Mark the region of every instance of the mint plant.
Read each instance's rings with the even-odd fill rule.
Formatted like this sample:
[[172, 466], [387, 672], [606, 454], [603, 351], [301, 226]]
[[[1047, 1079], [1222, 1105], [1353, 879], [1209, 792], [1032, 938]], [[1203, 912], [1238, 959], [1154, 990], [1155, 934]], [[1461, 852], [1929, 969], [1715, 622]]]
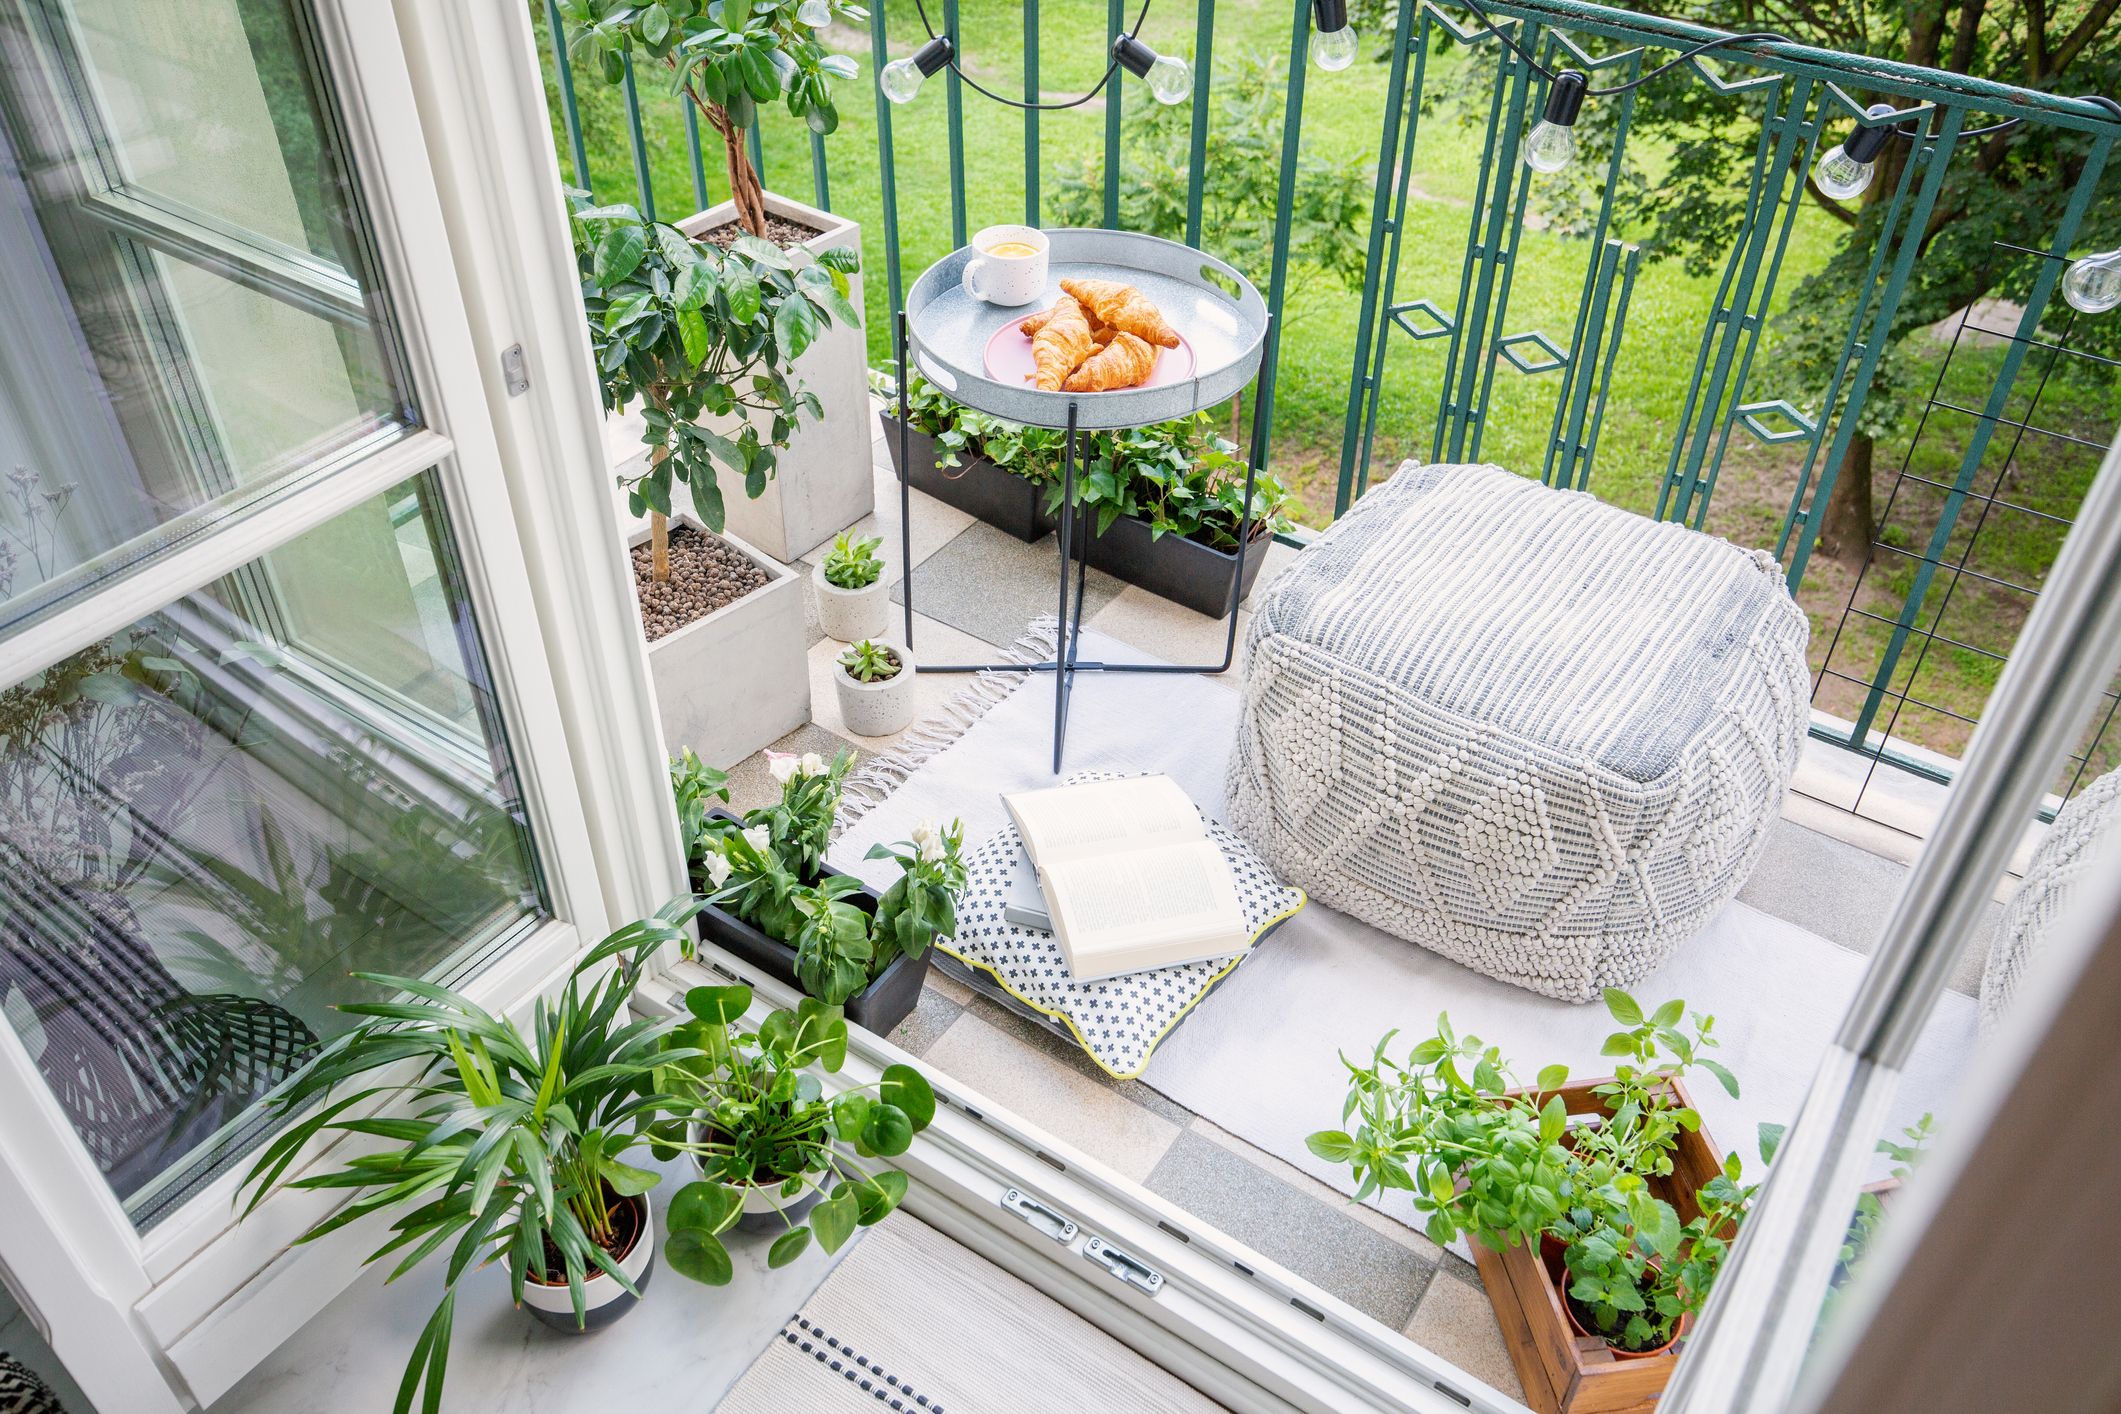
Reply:
[[882, 575], [883, 563], [878, 553], [882, 542], [879, 537], [854, 537], [851, 531], [842, 531], [835, 538], [822, 563], [822, 571], [826, 580], [836, 587], [848, 590], [864, 588], [876, 583]]

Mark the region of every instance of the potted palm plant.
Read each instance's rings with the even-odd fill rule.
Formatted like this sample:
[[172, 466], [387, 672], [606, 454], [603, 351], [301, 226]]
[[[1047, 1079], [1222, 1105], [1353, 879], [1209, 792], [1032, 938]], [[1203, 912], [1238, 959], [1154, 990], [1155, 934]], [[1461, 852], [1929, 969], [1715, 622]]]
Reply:
[[852, 752], [842, 751], [829, 763], [819, 757], [769, 753], [769, 767], [782, 784], [782, 799], [738, 817], [722, 807], [727, 791], [717, 773], [703, 772], [695, 758], [672, 761], [672, 780], [693, 880], [706, 898], [697, 923], [702, 937], [828, 1005], [842, 1007], [847, 1019], [883, 1035], [898, 1025], [917, 1005], [926, 978], [930, 943], [956, 929], [955, 902], [966, 881], [961, 826], [917, 825], [912, 841], [871, 848], [868, 858], [894, 860], [900, 877], [880, 895], [823, 862]]
[[732, 1265], [720, 1237], [730, 1229], [777, 1234], [769, 1250], [770, 1267], [795, 1261], [814, 1241], [828, 1254], [838, 1251], [856, 1227], [874, 1224], [893, 1211], [907, 1190], [907, 1178], [899, 1170], [858, 1161], [902, 1155], [935, 1115], [935, 1096], [922, 1074], [906, 1064], [886, 1066], [877, 1083], [827, 1095], [818, 1076], [838, 1073], [847, 1052], [847, 1023], [837, 1010], [808, 997], [793, 1010], [776, 1010], [748, 1031], [740, 1024], [753, 1003], [749, 986], [694, 987], [684, 1000], [690, 1018], [664, 1042], [676, 1053], [671, 1088], [686, 1104], [657, 1130], [659, 1152], [689, 1152], [702, 1177], [675, 1194], [670, 1205], [668, 1259], [683, 1274], [714, 1286], [728, 1282]]
[[[866, 9], [829, 0], [652, 0], [562, 0], [562, 16], [573, 26], [572, 57], [616, 85], [625, 80], [628, 60], [666, 69], [671, 87], [720, 138], [731, 199], [676, 223], [687, 236], [725, 247], [747, 237], [778, 251], [798, 270], [828, 263], [848, 278], [849, 311], [805, 349], [791, 353], [797, 372], [822, 400], [823, 415], [800, 430], [790, 459], [801, 475], [775, 480], [747, 501], [731, 500], [731, 525], [739, 536], [790, 563], [874, 509], [866, 340], [858, 318], [860, 229], [857, 223], [764, 189], [749, 154], [748, 137], [761, 109], [780, 102], [815, 134], [830, 135], [840, 122], [832, 85], [858, 73], [855, 59], [827, 48], [819, 35], [836, 17], [865, 22]], [[716, 409], [720, 430], [731, 432], [757, 411]], [[741, 473], [724, 466], [725, 482], [733, 485]]]
[[842, 530], [812, 574], [820, 625], [826, 636], [847, 644], [886, 633], [889, 625], [889, 584], [884, 580], [880, 537], [859, 537]]
[[1612, 1077], [1571, 1084], [1566, 1066], [1549, 1065], [1530, 1086], [1517, 1084], [1499, 1049], [1454, 1032], [1446, 1015], [1403, 1063], [1391, 1060], [1381, 1039], [1367, 1065], [1347, 1061], [1352, 1079], [1343, 1115], [1355, 1128], [1315, 1132], [1306, 1142], [1317, 1157], [1352, 1166], [1360, 1201], [1386, 1188], [1406, 1190], [1437, 1243], [1466, 1234], [1530, 1405], [1546, 1414], [1652, 1408], [1677, 1363], [1676, 1348], [1703, 1305], [1754, 1193], [1734, 1152], [1720, 1158], [1684, 1086], [1689, 1070], [1706, 1070], [1736, 1096], [1736, 1078], [1704, 1052], [1716, 1045], [1712, 1021], [1672, 999], [1648, 1014], [1628, 994], [1609, 988], [1605, 1003], [1622, 1028], [1607, 1038], [1602, 1053], [1620, 1059]]
[[[653, 1273], [655, 1233], [648, 1195], [661, 1176], [626, 1160], [675, 1102], [659, 1089], [659, 1076], [696, 1055], [666, 1042], [682, 1021], [633, 1021], [626, 1008], [649, 957], [665, 943], [686, 944], [684, 926], [698, 906], [689, 896], [609, 935], [578, 962], [555, 1001], [539, 1000], [527, 1031], [450, 989], [417, 979], [358, 974], [398, 999], [341, 1006], [364, 1020], [326, 1045], [308, 1068], [273, 1101], [278, 1113], [301, 1116], [259, 1155], [238, 1191], [246, 1215], [275, 1188], [348, 1191], [351, 1200], [296, 1240], [308, 1243], [375, 1213], [397, 1212], [391, 1235], [366, 1261], [400, 1255], [393, 1276], [446, 1251], [443, 1295], [413, 1349], [395, 1408], [405, 1414], [425, 1386], [428, 1410], [439, 1405], [459, 1281], [490, 1264], [505, 1270], [516, 1303], [544, 1323], [577, 1332], [605, 1326], [631, 1310]], [[382, 1142], [336, 1166], [286, 1181], [287, 1170], [318, 1136], [328, 1131]]]
[[[578, 194], [569, 199], [592, 345], [606, 409], [642, 408], [647, 460], [621, 476], [632, 514], [650, 521], [635, 550], [636, 579], [667, 742], [688, 744], [719, 764], [731, 764], [810, 719], [800, 583], [771, 544], [755, 549], [740, 536], [723, 537], [726, 509], [766, 493], [800, 425], [823, 411], [818, 394], [798, 379], [795, 361], [834, 320], [854, 324], [848, 272], [854, 257], [835, 255], [797, 268], [772, 244], [744, 235], [728, 250], [695, 242], [667, 223], [645, 221], [629, 204], [597, 206]], [[697, 688], [719, 662], [747, 664], [746, 692], [704, 700]], [[686, 487], [694, 513], [672, 531], [674, 489]]]

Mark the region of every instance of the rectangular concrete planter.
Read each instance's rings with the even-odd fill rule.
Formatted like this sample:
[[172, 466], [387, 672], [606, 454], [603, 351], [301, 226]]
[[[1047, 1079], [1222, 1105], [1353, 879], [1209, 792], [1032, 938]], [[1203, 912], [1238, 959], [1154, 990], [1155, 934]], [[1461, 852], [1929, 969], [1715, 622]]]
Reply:
[[[935, 952], [931, 946], [918, 959], [901, 954], [859, 994], [847, 1001], [843, 1008], [847, 1021], [886, 1036], [916, 1008]], [[800, 991], [795, 949], [720, 908], [709, 906], [695, 916], [700, 938], [716, 945]], [[877, 895], [865, 887], [847, 895], [845, 900], [872, 916], [880, 903]], [[827, 865], [819, 870], [824, 877], [843, 873]], [[712, 814], [725, 819], [738, 819], [732, 812], [717, 810]]]
[[[1039, 486], [982, 458], [973, 457], [959, 467], [939, 468], [934, 438], [916, 427], [906, 431], [911, 468], [908, 478], [912, 487], [1030, 544], [1053, 532], [1058, 523], [1043, 510], [1044, 493]], [[888, 410], [880, 419], [887, 448], [896, 469], [899, 455], [899, 422]]]
[[[1618, 1354], [1601, 1339], [1577, 1333], [1564, 1308], [1557, 1259], [1544, 1256], [1536, 1246], [1521, 1245], [1497, 1253], [1475, 1238], [1470, 1243], [1480, 1275], [1525, 1392], [1525, 1403], [1541, 1414], [1652, 1414], [1677, 1364], [1679, 1345], [1662, 1354], [1631, 1357]], [[1673, 1205], [1682, 1224], [1700, 1216], [1694, 1194], [1721, 1172], [1720, 1153], [1705, 1129], [1680, 1134], [1671, 1177], [1649, 1179], [1651, 1193]], [[1593, 1079], [1566, 1085], [1558, 1091], [1570, 1116], [1605, 1112], [1604, 1101], [1593, 1091], [1609, 1079]], [[1673, 1087], [1681, 1106], [1692, 1107], [1684, 1085], [1674, 1080]]]
[[[709, 765], [724, 770], [812, 719], [801, 578], [793, 571], [732, 536], [722, 536], [768, 575], [768, 583], [714, 612], [646, 645], [667, 755], [689, 746]], [[706, 533], [694, 517], [683, 513], [672, 521]], [[630, 547], [646, 542], [650, 532], [644, 528], [630, 537]]]
[[[804, 419], [778, 460], [778, 471], [757, 501], [746, 496], [742, 479], [723, 470], [718, 477], [729, 531], [784, 563], [791, 563], [875, 509], [865, 331], [835, 322], [794, 363], [793, 376], [823, 405], [820, 419]], [[860, 227], [854, 222], [768, 191], [764, 200], [768, 212], [816, 228], [822, 233], [788, 252], [799, 265], [828, 248], [860, 249]], [[734, 219], [734, 204], [726, 202], [675, 224], [686, 234], [695, 238]], [[850, 276], [850, 300], [858, 312], [862, 307], [861, 276]], [[725, 434], [740, 424], [736, 418], [712, 420], [707, 425]]]

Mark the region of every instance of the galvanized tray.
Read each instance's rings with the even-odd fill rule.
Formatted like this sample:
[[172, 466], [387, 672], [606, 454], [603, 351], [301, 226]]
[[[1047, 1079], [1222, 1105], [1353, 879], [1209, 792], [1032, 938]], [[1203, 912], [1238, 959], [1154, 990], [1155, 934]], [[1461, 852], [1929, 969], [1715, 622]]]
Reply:
[[[1070, 402], [1078, 407], [1077, 425], [1086, 428], [1132, 427], [1178, 418], [1225, 401], [1245, 389], [1258, 370], [1268, 321], [1265, 303], [1251, 283], [1225, 262], [1180, 243], [1140, 233], [1103, 229], [1047, 230], [1051, 244], [1047, 292], [1029, 304], [1012, 308], [980, 302], [962, 289], [962, 271], [977, 252], [967, 246], [939, 260], [917, 279], [906, 294], [909, 353], [920, 373], [954, 400], [993, 416], [1035, 426], [1066, 427]], [[1158, 386], [1089, 393], [1046, 392], [1025, 384], [1009, 385], [986, 375], [984, 351], [999, 327], [1053, 304], [1063, 278], [1115, 279], [1136, 285], [1192, 346], [1196, 363], [1190, 379]]]

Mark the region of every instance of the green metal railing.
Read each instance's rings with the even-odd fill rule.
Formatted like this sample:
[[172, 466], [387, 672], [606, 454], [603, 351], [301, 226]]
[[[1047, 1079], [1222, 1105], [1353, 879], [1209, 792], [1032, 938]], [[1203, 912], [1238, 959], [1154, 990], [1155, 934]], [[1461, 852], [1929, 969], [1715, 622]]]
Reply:
[[[1656, 493], [1655, 516], [1703, 527], [1728, 458], [1747, 441], [1801, 454], [1774, 547], [1794, 594], [1803, 586], [1836, 478], [1867, 403], [1948, 171], [1972, 154], [1968, 131], [2008, 118], [2083, 135], [2084, 173], [2052, 229], [2012, 233], [2040, 259], [1989, 392], [1852, 724], [1823, 734], [1874, 753], [1885, 748], [1880, 713], [1906, 700], [1902, 658], [1936, 635], [1923, 614], [1965, 507], [1986, 508], [1975, 479], [2054, 301], [2057, 281], [2121, 132], [2121, 120], [2095, 103], [1801, 45], [1753, 40], [1690, 61], [1659, 84], [1696, 83], [1731, 98], [1732, 139], [1753, 145], [1742, 210], [1702, 325]], [[1503, 377], [1540, 380], [1553, 396], [1538, 473], [1549, 485], [1588, 490], [1645, 253], [1615, 231], [1615, 199], [1641, 104], [1658, 101], [1654, 87], [1617, 96], [1605, 148], [1577, 159], [1601, 163], [1606, 181], [1585, 237], [1566, 246], [1582, 264], [1576, 308], [1565, 331], [1517, 327], [1511, 309], [1530, 191], [1521, 147], [1546, 98], [1546, 76], [1463, 9], [1407, 0], [1382, 58], [1388, 67], [1363, 284], [1347, 350], [1350, 371], [1333, 504], [1338, 515], [1369, 487], [1388, 381], [1427, 359], [1439, 389], [1427, 443], [1430, 459], [1478, 460]], [[1852, 124], [1912, 125], [1915, 140], [1884, 208], [1831, 377], [1801, 400], [1760, 390], [1762, 346], [1814, 160]], [[1483, 58], [1486, 118], [1456, 289], [1401, 289], [1416, 146], [1435, 55], [1446, 45]], [[1493, 0], [1483, 7], [1546, 69], [1581, 68], [1602, 84], [1624, 82], [1716, 30], [1575, 0]], [[1312, 3], [1291, 0], [1276, 223], [1263, 290], [1277, 311], [1289, 292], [1292, 208], [1301, 158]], [[1200, 246], [1217, 31], [1214, 0], [1196, 0], [1185, 241]], [[899, 306], [907, 261], [921, 266], [944, 250], [903, 250], [892, 106], [874, 94], [882, 252], [891, 309]], [[957, 73], [943, 72], [950, 240], [967, 238], [965, 107]], [[1118, 224], [1126, 106], [1146, 99], [1119, 76], [1103, 91], [1103, 223]], [[546, 0], [557, 91], [576, 182], [588, 186], [590, 173], [557, 7]], [[1041, 97], [1040, 5], [1026, 0], [1020, 35], [973, 35], [975, 45], [1020, 44], [1025, 101]], [[1024, 220], [1042, 224], [1042, 113], [1022, 113]], [[631, 160], [643, 209], [655, 206], [638, 100], [628, 73], [626, 95]], [[1283, 352], [1278, 319], [1255, 391], [1269, 436]], [[894, 54], [884, 4], [870, 10], [871, 74]], [[811, 135], [812, 200], [830, 210], [826, 141]], [[697, 128], [686, 114], [696, 202], [707, 196]], [[939, 26], [960, 52], [958, 0], [942, 0]], [[1132, 18], [1123, 0], [1107, 0], [1106, 46]], [[1893, 110], [1872, 118], [1864, 105], [1884, 101]], [[762, 171], [759, 128], [749, 138]]]

